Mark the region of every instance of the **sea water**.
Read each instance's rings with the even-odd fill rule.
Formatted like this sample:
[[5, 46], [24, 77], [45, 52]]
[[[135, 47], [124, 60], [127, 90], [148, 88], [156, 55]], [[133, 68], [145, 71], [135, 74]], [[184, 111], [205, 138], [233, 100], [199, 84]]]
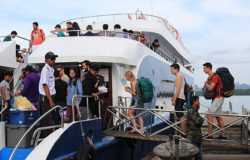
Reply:
[[[226, 98], [224, 99], [224, 103], [222, 109], [222, 111], [229, 111], [229, 102], [233, 103], [232, 104], [232, 106], [233, 112], [237, 112], [241, 113], [242, 111], [242, 105], [244, 105], [249, 111], [250, 109], [250, 96], [231, 96], [233, 97]], [[211, 102], [211, 100], [207, 100], [202, 96], [199, 97], [200, 101], [200, 108], [199, 112], [203, 112], [207, 111], [209, 106], [210, 106]]]

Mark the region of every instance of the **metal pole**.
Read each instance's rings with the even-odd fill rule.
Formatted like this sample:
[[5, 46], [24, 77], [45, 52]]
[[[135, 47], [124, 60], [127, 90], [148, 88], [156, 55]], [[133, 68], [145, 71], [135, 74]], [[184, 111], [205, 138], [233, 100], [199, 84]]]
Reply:
[[88, 97], [86, 97], [87, 99], [86, 98], [87, 108], [87, 120], [89, 120], [89, 101]]
[[46, 116], [54, 110], [58, 108], [63, 108], [60, 106], [56, 106], [52, 108], [44, 114], [34, 122], [24, 134], [19, 141], [15, 147], [9, 159], [10, 160], [12, 160], [17, 149], [23, 140], [26, 135], [36, 126], [38, 122], [39, 122]]
[[72, 118], [73, 123], [75, 120], [74, 106], [74, 102], [75, 96], [77, 99], [76, 95], [73, 95], [72, 102], [72, 115], [73, 113]]
[[[172, 112], [170, 112], [170, 120], [173, 125], [174, 123], [174, 113]], [[171, 127], [170, 132], [170, 134], [175, 135], [175, 131], [173, 127]]]
[[98, 106], [99, 114], [99, 118], [101, 118], [101, 102], [102, 101], [98, 100]]
[[171, 160], [173, 160], [174, 159], [173, 154], [173, 135], [171, 133], [169, 136], [170, 147], [170, 151], [169, 151], [171, 156]]
[[175, 148], [176, 160], [179, 160], [179, 138], [177, 137], [175, 137]]

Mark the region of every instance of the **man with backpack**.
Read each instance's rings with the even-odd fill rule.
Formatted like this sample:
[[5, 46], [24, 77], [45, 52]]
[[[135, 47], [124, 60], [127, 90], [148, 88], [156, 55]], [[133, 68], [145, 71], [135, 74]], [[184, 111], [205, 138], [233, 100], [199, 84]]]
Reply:
[[40, 44], [42, 44], [45, 39], [45, 34], [43, 30], [38, 28], [38, 22], [33, 22], [33, 31], [31, 33], [31, 38], [29, 46], [29, 51], [33, 52]]
[[[184, 93], [185, 81], [183, 75], [181, 75], [179, 71], [180, 67], [177, 63], [175, 63], [171, 65], [171, 73], [176, 76], [175, 82], [174, 95], [171, 101], [172, 101], [172, 105], [175, 106], [176, 116], [178, 117], [179, 121], [183, 121], [180, 124], [182, 132], [185, 134], [185, 130], [186, 122], [184, 120], [184, 113], [181, 111], [184, 111], [183, 105], [184, 107], [185, 99], [186, 99]], [[184, 136], [183, 134], [182, 136]]]
[[[212, 100], [212, 102], [208, 110], [210, 111], [208, 112], [214, 114], [218, 114], [221, 112], [223, 103], [224, 103], [224, 99], [223, 95], [221, 91], [222, 87], [222, 81], [220, 76], [212, 71], [212, 64], [208, 62], [207, 61], [204, 65], [203, 63], [203, 71], [207, 74], [209, 75], [208, 80], [205, 81], [205, 85], [206, 89], [211, 93], [209, 94], [214, 94], [215, 97]], [[208, 134], [212, 134], [213, 127], [212, 122], [213, 124], [213, 118], [211, 114], [208, 114], [207, 117], [210, 123], [208, 123]], [[222, 130], [224, 128], [224, 124], [223, 120], [221, 116], [215, 116], [219, 125], [219, 126]], [[221, 131], [221, 135], [216, 139], [226, 139], [226, 137], [224, 131]], [[210, 139], [213, 139], [213, 136], [211, 135], [206, 138]]]

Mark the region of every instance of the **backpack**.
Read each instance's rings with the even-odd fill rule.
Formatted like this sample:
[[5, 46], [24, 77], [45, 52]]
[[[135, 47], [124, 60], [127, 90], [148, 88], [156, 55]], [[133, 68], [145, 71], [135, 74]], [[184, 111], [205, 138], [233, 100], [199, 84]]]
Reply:
[[147, 78], [141, 77], [138, 81], [137, 79], [136, 90], [137, 95], [139, 95], [140, 99], [140, 101], [144, 103], [148, 103], [151, 102], [154, 96], [153, 86], [151, 80], [150, 80]]
[[217, 69], [216, 72], [221, 78], [222, 84], [221, 95], [222, 93], [223, 97], [229, 97], [233, 95], [235, 86], [234, 82], [234, 78], [229, 71], [228, 68], [222, 67], [221, 67]]
[[184, 87], [184, 92], [186, 104], [184, 108], [185, 111], [189, 109], [191, 106], [191, 101], [190, 103], [191, 96], [193, 96], [191, 92], [191, 88], [186, 81], [184, 77], [185, 84]]
[[[209, 91], [206, 86], [205, 84], [202, 89], [204, 98], [209, 99], [214, 99], [216, 96], [216, 91], [217, 83], [216, 85], [212, 91]], [[218, 74], [214, 73], [211, 78], [206, 79], [208, 80], [208, 84], [211, 84], [211, 81], [214, 76], [218, 76], [216, 75]]]

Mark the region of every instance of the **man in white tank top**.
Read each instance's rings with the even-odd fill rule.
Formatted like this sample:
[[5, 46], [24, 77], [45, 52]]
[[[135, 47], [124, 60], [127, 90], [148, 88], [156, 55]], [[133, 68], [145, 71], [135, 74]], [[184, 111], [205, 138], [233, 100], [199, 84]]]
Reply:
[[[183, 107], [185, 102], [184, 87], [185, 83], [184, 78], [179, 72], [180, 66], [177, 64], [172, 64], [171, 67], [171, 73], [176, 76], [175, 83], [174, 96], [172, 98], [172, 105], [175, 106], [175, 111], [184, 111], [184, 109]], [[185, 134], [185, 131], [186, 121], [184, 121], [184, 113], [182, 112], [176, 112], [176, 116], [178, 117], [179, 121], [183, 121], [184, 122], [182, 122], [180, 123], [182, 132]]]

